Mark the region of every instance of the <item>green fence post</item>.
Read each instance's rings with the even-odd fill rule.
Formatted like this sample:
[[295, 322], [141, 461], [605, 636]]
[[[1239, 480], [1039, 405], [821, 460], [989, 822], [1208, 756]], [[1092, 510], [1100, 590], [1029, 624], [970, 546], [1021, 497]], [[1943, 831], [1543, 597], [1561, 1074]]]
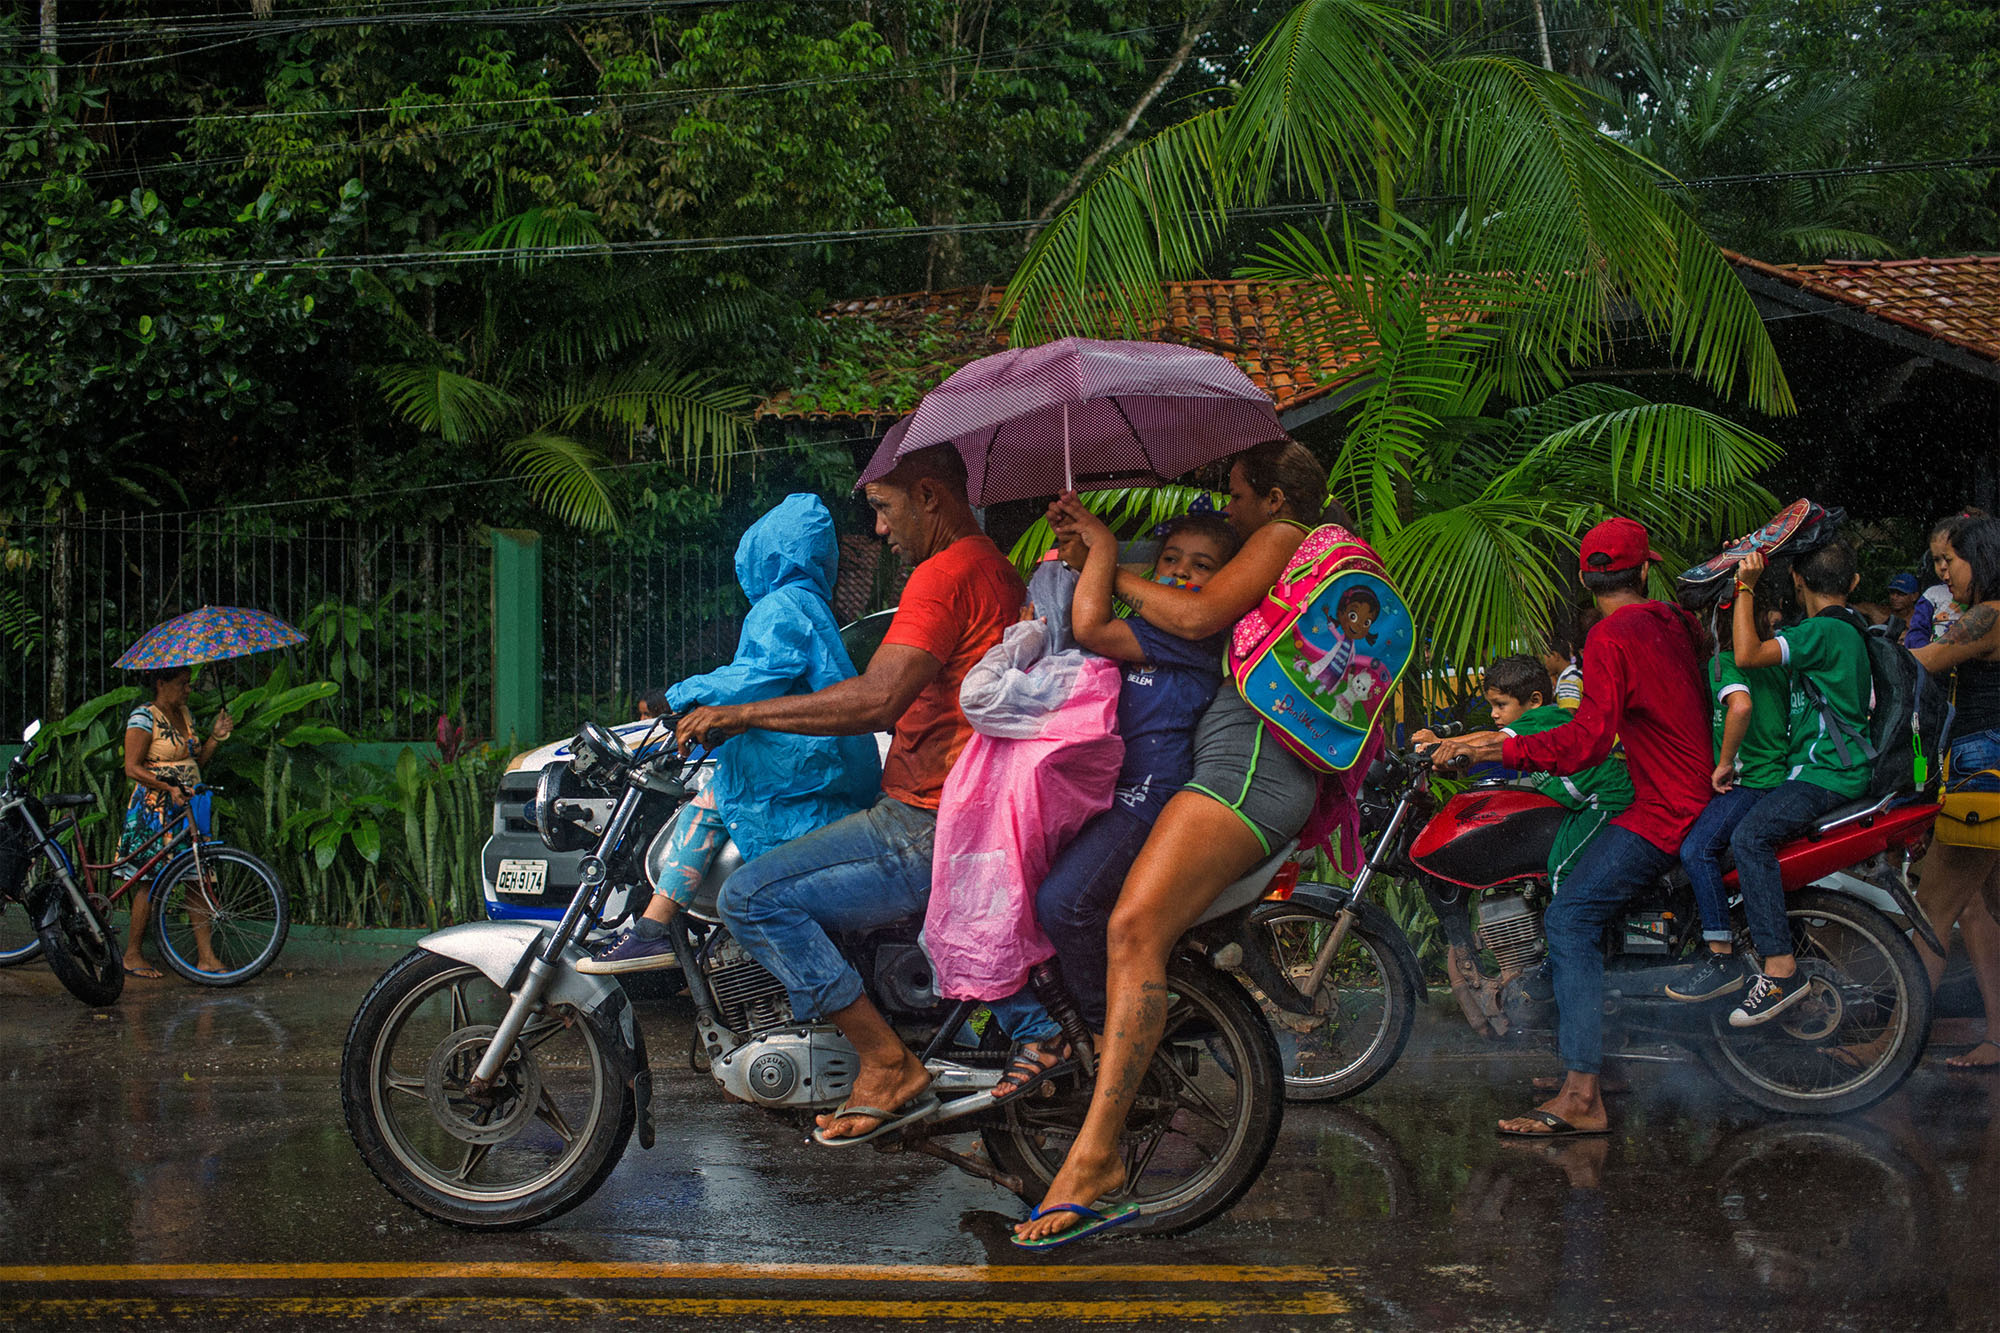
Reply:
[[540, 536], [534, 531], [493, 529], [492, 534], [492, 625], [494, 660], [493, 734], [497, 742], [504, 739], [509, 750], [525, 749], [540, 743], [541, 729], [542, 584]]

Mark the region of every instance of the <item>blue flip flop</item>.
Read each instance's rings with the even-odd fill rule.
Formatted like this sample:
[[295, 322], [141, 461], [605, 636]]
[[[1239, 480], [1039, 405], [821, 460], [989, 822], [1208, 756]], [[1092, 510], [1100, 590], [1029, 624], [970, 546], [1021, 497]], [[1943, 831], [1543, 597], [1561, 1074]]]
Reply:
[[1142, 1214], [1137, 1204], [1120, 1204], [1105, 1212], [1074, 1203], [1060, 1203], [1031, 1209], [1030, 1222], [1055, 1213], [1070, 1213], [1084, 1219], [1081, 1223], [1049, 1236], [1032, 1240], [1023, 1240], [1017, 1234], [1011, 1242], [1018, 1247], [1036, 1249], [1051, 1248], [1079, 1240], [1133, 1220]]

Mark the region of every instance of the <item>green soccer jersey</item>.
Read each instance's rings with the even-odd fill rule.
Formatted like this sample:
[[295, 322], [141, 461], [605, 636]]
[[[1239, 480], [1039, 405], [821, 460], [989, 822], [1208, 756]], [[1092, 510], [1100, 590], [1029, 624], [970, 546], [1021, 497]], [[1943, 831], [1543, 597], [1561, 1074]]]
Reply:
[[[1872, 678], [1866, 647], [1859, 630], [1833, 612], [1824, 612], [1799, 624], [1776, 632], [1783, 660], [1790, 673], [1788, 779], [1806, 781], [1853, 800], [1868, 789], [1872, 764], [1867, 745]], [[1840, 736], [1829, 723], [1828, 712], [1839, 725]]]
[[1759, 791], [1774, 788], [1786, 779], [1788, 767], [1790, 714], [1789, 682], [1784, 667], [1761, 668], [1745, 671], [1737, 666], [1731, 653], [1723, 652], [1712, 659], [1707, 676], [1714, 702], [1713, 719], [1715, 753], [1720, 758], [1728, 696], [1745, 692], [1751, 701], [1750, 722], [1736, 755], [1740, 784]]
[[[1630, 807], [1636, 795], [1623, 760], [1611, 758], [1573, 775], [1533, 774], [1530, 785], [1572, 811], [1559, 829], [1551, 847], [1549, 865], [1553, 885], [1559, 889], [1563, 872], [1601, 826]], [[1551, 704], [1527, 710], [1502, 731], [1515, 736], [1539, 734], [1573, 720], [1574, 712]]]

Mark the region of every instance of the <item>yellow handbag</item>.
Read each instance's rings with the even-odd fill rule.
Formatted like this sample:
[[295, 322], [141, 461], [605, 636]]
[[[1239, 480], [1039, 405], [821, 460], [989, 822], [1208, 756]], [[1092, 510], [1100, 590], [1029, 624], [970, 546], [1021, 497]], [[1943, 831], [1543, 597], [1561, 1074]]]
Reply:
[[[1949, 845], [2000, 851], [2000, 770], [1987, 769], [1961, 775], [1952, 771], [1949, 748], [1946, 757], [1941, 810], [1934, 829], [1935, 840]], [[1955, 706], [1956, 683], [1955, 679], [1953, 691]]]

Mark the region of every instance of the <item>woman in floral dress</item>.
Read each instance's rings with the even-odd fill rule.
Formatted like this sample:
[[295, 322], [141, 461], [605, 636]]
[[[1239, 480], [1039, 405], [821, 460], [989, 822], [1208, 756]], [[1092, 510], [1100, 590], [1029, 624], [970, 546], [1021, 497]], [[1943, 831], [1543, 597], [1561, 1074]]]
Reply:
[[[124, 772], [135, 783], [125, 816], [119, 852], [121, 857], [138, 851], [174, 818], [192, 788], [201, 782], [200, 765], [209, 762], [217, 744], [229, 735], [234, 722], [226, 710], [220, 713], [207, 740], [197, 737], [188, 704], [192, 671], [183, 665], [146, 673], [144, 678], [154, 690], [153, 702], [137, 706], [128, 717], [124, 741]], [[163, 974], [146, 963], [140, 949], [148, 918], [150, 883], [139, 883], [132, 890], [130, 928], [124, 956], [125, 971], [132, 976], [157, 980]], [[205, 972], [225, 969], [214, 952], [207, 920], [191, 912], [197, 948], [197, 967]], [[166, 843], [155, 843], [143, 853], [149, 857]]]

